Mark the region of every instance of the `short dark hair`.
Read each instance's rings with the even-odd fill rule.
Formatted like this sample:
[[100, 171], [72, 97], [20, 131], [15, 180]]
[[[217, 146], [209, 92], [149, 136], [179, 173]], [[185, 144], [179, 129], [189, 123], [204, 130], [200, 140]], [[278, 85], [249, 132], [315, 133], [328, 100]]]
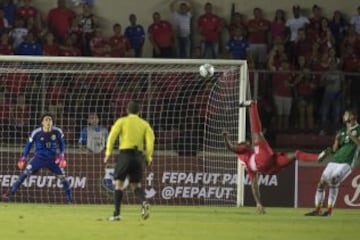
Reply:
[[128, 103], [127, 108], [128, 112], [132, 114], [138, 114], [140, 111], [140, 102], [135, 100], [132, 100]]
[[52, 114], [50, 113], [44, 113], [41, 115], [40, 122], [41, 124], [42, 122], [43, 121], [45, 117], [51, 117], [51, 118], [54, 122], [54, 118]]
[[116, 27], [120, 27], [122, 26], [118, 23], [116, 23], [113, 25], [113, 29], [115, 29]]

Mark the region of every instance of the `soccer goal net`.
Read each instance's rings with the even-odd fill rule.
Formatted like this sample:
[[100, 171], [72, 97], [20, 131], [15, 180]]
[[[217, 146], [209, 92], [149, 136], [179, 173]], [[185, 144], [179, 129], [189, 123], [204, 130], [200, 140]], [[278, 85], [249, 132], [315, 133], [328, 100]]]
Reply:
[[[40, 115], [47, 111], [54, 115], [54, 124], [62, 129], [65, 135], [67, 167], [66, 171], [76, 203], [112, 203], [113, 181], [112, 183], [113, 164], [103, 165], [104, 136], [116, 119], [126, 114], [126, 105], [129, 100], [138, 99], [142, 104], [141, 116], [150, 122], [154, 129], [156, 137], [156, 148], [152, 166], [146, 169], [143, 181], [147, 198], [154, 204], [211, 205], [243, 205], [243, 169], [239, 167], [236, 155], [225, 150], [222, 135], [223, 129], [227, 129], [234, 141], [244, 140], [245, 134], [245, 109], [238, 108], [238, 102], [245, 100], [247, 85], [247, 66], [245, 61], [217, 60], [141, 59], [123, 59], [1, 56], [0, 73], [0, 132], [1, 136], [0, 161], [0, 183], [2, 192], [7, 191], [21, 172], [15, 167], [31, 131], [40, 126]], [[46, 169], [27, 178], [15, 196], [14, 201], [29, 202], [62, 203], [64, 199], [61, 182]], [[215, 74], [205, 78], [200, 76], [198, 67], [207, 62], [215, 67]], [[124, 202], [132, 203], [136, 200], [129, 187], [125, 192]], [[116, 160], [117, 146], [114, 146], [112, 164]], [[29, 159], [34, 154], [32, 149]]]

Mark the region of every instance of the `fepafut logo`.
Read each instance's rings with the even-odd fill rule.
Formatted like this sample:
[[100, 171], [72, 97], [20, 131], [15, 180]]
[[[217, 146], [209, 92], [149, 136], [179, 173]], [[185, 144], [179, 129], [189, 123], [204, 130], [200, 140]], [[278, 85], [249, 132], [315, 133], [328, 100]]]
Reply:
[[360, 175], [356, 175], [352, 180], [351, 185], [354, 190], [355, 190], [352, 196], [350, 194], [346, 194], [344, 197], [344, 202], [349, 206], [356, 207], [360, 207]]

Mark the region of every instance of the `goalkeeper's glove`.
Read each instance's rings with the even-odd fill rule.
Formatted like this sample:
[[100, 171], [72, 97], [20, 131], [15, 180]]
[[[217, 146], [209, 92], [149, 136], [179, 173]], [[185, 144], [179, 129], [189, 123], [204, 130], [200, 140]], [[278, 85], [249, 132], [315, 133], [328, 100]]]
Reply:
[[26, 164], [27, 164], [26, 159], [25, 157], [21, 157], [18, 161], [17, 163], [17, 167], [21, 170], [23, 170], [25, 168]]
[[56, 158], [55, 163], [59, 165], [60, 168], [65, 169], [67, 165], [67, 163], [65, 159], [63, 154], [61, 154]]

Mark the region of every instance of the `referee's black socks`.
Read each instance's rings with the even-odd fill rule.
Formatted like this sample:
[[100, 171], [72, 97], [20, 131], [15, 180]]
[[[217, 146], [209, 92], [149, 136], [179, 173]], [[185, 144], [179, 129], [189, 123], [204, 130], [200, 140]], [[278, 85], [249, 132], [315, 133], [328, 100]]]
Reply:
[[114, 199], [115, 209], [114, 216], [118, 216], [120, 215], [120, 211], [121, 203], [123, 195], [123, 191], [121, 190], [115, 190], [114, 193]]

